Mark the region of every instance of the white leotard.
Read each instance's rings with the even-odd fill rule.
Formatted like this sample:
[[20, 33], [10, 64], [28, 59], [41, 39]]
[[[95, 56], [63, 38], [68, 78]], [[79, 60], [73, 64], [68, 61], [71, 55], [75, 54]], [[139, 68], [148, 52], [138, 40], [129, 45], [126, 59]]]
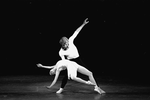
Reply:
[[79, 54], [77, 49], [73, 42], [73, 40], [71, 36], [69, 39], [69, 48], [67, 50], [63, 50], [62, 47], [59, 52], [59, 56], [61, 57], [65, 55], [67, 55], [67, 59], [70, 59], [79, 57]]
[[58, 71], [60, 67], [61, 68], [66, 67], [67, 69], [68, 75], [68, 79], [72, 78], [77, 76], [77, 71], [78, 67], [80, 67], [76, 62], [64, 59], [65, 60], [59, 60], [56, 65]]

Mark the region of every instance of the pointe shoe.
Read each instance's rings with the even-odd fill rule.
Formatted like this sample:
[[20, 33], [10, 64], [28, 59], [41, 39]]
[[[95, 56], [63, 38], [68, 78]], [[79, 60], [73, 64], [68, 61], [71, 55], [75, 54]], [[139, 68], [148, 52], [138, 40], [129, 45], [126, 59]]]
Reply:
[[61, 93], [63, 92], [63, 88], [60, 88], [56, 93], [60, 94]]

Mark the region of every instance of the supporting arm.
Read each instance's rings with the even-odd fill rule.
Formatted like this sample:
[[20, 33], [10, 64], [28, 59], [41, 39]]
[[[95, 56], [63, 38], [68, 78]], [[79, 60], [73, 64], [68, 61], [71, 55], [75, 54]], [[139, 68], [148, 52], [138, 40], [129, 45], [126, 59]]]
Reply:
[[47, 88], [51, 88], [54, 84], [55, 85], [56, 82], [60, 73], [60, 71], [58, 70], [56, 70], [55, 78], [54, 79], [50, 86], [47, 86]]

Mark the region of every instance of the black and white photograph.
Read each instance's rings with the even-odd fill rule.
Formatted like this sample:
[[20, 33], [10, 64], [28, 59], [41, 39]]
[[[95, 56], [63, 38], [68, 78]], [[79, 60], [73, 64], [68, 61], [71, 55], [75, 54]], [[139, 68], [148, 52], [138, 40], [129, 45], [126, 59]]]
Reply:
[[149, 79], [150, 73], [150, 48], [149, 50], [150, 44], [149, 40], [150, 28], [149, 26], [150, 20], [149, 0], [2, 0], [5, 2], [1, 2], [2, 7], [1, 16], [1, 53], [0, 82], [0, 100], [150, 100], [150, 83]]

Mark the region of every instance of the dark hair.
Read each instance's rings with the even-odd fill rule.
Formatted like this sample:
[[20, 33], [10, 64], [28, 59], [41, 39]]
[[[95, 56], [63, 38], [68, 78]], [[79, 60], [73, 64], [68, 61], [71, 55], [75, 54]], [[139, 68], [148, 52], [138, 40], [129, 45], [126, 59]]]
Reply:
[[59, 42], [64, 50], [68, 49], [66, 47], [65, 49], [66, 40], [68, 40], [68, 38], [66, 37], [62, 37]]

